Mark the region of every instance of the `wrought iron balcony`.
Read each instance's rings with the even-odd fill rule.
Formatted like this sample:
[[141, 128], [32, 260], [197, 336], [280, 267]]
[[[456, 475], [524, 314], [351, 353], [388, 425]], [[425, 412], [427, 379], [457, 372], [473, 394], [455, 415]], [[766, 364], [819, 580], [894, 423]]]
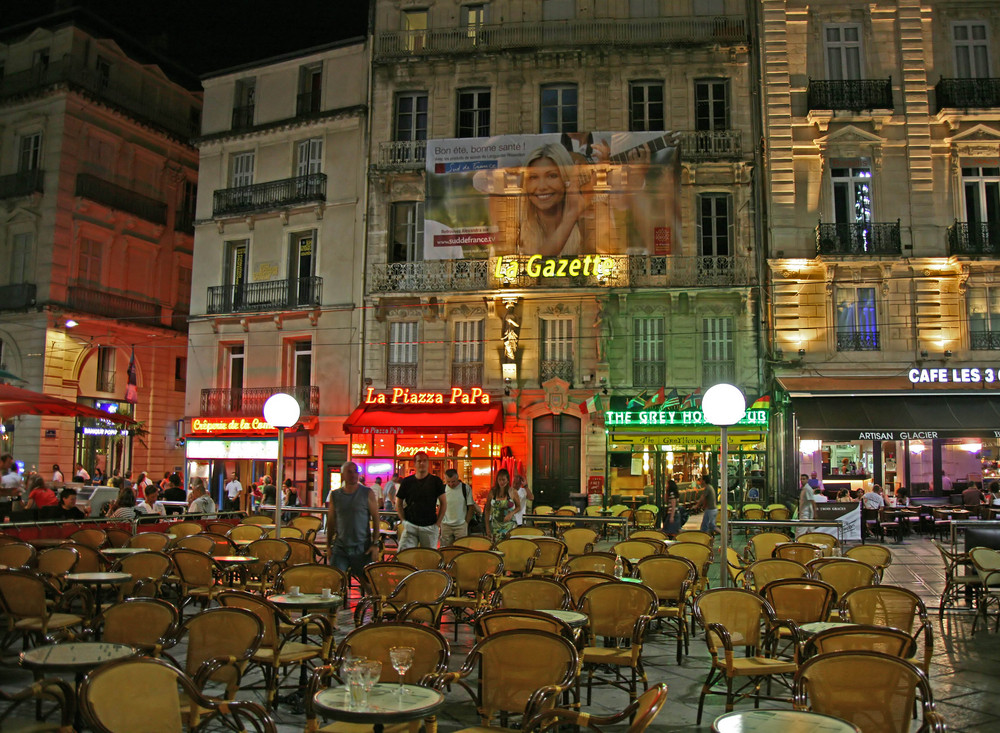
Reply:
[[320, 112], [320, 104], [321, 98], [319, 93], [305, 92], [297, 94], [296, 103], [296, 115], [304, 115]]
[[159, 304], [123, 295], [115, 294], [83, 285], [71, 285], [69, 289], [68, 305], [73, 309], [87, 313], [149, 326], [164, 326], [162, 319], [162, 309]]
[[478, 387], [482, 386], [483, 382], [483, 365], [480, 361], [473, 363], [453, 363], [452, 368], [452, 379], [451, 383], [453, 387], [461, 387], [465, 388]]
[[[528, 256], [503, 256], [503, 275], [496, 277], [497, 259], [430, 260], [414, 262], [376, 264], [370, 267], [369, 293], [469, 291], [504, 288], [652, 287], [735, 287], [751, 285], [754, 277], [752, 262], [749, 257], [711, 256], [608, 255], [601, 258], [606, 267], [601, 274], [581, 275], [573, 277], [545, 277], [529, 274]], [[513, 263], [517, 264], [517, 275], [510, 275]]]
[[376, 167], [387, 169], [423, 169], [426, 161], [426, 140], [417, 141], [393, 141], [379, 143]]
[[816, 228], [817, 250], [818, 255], [901, 255], [900, 221], [892, 223], [820, 223]]
[[417, 386], [417, 364], [407, 363], [388, 363], [387, 370], [386, 383], [387, 387], [413, 387]]
[[665, 385], [666, 370], [664, 361], [633, 361], [633, 377], [632, 382], [633, 386], [652, 387], [659, 387]]
[[167, 204], [87, 173], [77, 174], [75, 196], [86, 198], [105, 206], [135, 215], [139, 218], [154, 224], [165, 225], [167, 216]]
[[213, 193], [213, 216], [220, 217], [259, 212], [300, 205], [325, 202], [327, 177], [323, 172], [306, 175], [251, 185], [218, 190]]
[[0, 176], [0, 200], [10, 198], [29, 196], [36, 192], [43, 193], [43, 185], [44, 173], [40, 168], [11, 174]]
[[679, 133], [682, 160], [705, 160], [743, 157], [741, 132], [737, 130], [712, 130], [710, 131], [683, 131]]
[[956, 222], [947, 229], [947, 236], [949, 255], [964, 255], [968, 256], [983, 255], [996, 256], [1000, 249], [1000, 222], [986, 222], [974, 223]]
[[856, 112], [878, 109], [893, 109], [892, 81], [891, 76], [887, 79], [839, 80], [809, 80], [807, 101], [809, 110], [847, 110]]
[[252, 127], [254, 123], [255, 105], [246, 105], [232, 108], [232, 120], [231, 129], [236, 130], [242, 130]]
[[412, 56], [493, 51], [508, 51], [587, 46], [613, 47], [656, 46], [673, 43], [744, 43], [748, 38], [746, 19], [742, 16], [716, 16], [630, 19], [626, 20], [577, 20], [550, 22], [485, 24], [472, 29], [466, 26], [438, 29], [381, 32], [375, 37], [374, 60], [379, 62]]
[[322, 278], [316, 276], [290, 280], [276, 280], [248, 283], [241, 285], [212, 286], [208, 288], [207, 301], [207, 314], [216, 314], [290, 310], [297, 308], [318, 306], [321, 302], [322, 294]]
[[974, 331], [970, 333], [970, 348], [973, 350], [1000, 350], [1000, 333], [995, 333], [987, 331]]
[[262, 416], [264, 404], [273, 394], [284, 393], [291, 395], [298, 401], [302, 415], [313, 416], [319, 414], [319, 386], [290, 386], [286, 387], [264, 387], [233, 389], [224, 388], [218, 389], [201, 389], [200, 415], [204, 417], [221, 417]]
[[540, 383], [543, 383], [551, 379], [558, 378], [570, 383], [574, 383], [574, 365], [572, 360], [542, 360], [540, 363]]
[[840, 332], [836, 334], [837, 346], [837, 351], [876, 351], [880, 350], [880, 339], [878, 333], [846, 332]]
[[974, 108], [993, 108], [1000, 107], [1000, 78], [973, 78], [951, 79], [942, 78], [935, 87], [938, 111], [947, 108], [969, 109]]
[[19, 283], [0, 286], [0, 310], [18, 310], [27, 308], [34, 305], [36, 300], [36, 285], [33, 283]]

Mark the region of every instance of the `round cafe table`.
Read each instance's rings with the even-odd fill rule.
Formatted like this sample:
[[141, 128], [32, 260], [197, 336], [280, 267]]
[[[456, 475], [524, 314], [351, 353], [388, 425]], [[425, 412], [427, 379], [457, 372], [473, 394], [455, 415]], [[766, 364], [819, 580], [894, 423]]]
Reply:
[[232, 588], [234, 578], [239, 578], [242, 582], [244, 570], [241, 566], [256, 562], [258, 558], [247, 555], [213, 555], [212, 558], [216, 563], [223, 567], [223, 572], [226, 577], [228, 583]]
[[378, 683], [371, 688], [368, 698], [368, 705], [362, 709], [352, 709], [348, 686], [324, 689], [314, 695], [314, 705], [323, 717], [339, 721], [371, 725], [374, 733], [383, 733], [384, 724], [412, 721], [430, 717], [443, 707], [445, 700], [444, 695], [435, 690], [415, 685], [404, 685], [404, 695], [399, 695], [397, 683]]
[[148, 551], [147, 548], [135, 547], [113, 547], [100, 550], [101, 554], [113, 558], [122, 557]]
[[586, 625], [588, 618], [585, 614], [575, 611], [560, 609], [539, 609], [539, 613], [544, 613], [549, 615], [564, 622], [572, 628], [579, 628]]
[[860, 733], [859, 729], [852, 724], [836, 717], [812, 712], [791, 710], [749, 710], [728, 713], [719, 717], [713, 722], [712, 731], [716, 733]]
[[805, 635], [811, 636], [830, 629], [852, 626], [857, 625], [852, 622], [836, 621], [831, 622], [813, 622], [802, 624], [798, 627]]
[[82, 572], [78, 573], [69, 573], [64, 577], [68, 582], [94, 586], [95, 590], [95, 613], [101, 613], [101, 597], [102, 587], [105, 585], [111, 586], [120, 585], [131, 580], [132, 574], [125, 572]]

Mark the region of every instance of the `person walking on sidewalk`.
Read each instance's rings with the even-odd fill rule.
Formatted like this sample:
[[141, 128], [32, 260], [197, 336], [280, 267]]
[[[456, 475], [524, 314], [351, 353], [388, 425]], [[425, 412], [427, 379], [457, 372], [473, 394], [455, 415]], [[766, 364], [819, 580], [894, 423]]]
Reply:
[[403, 532], [398, 541], [398, 551], [418, 546], [437, 549], [442, 519], [447, 511], [447, 500], [445, 496], [445, 485], [439, 477], [429, 472], [429, 456], [425, 451], [419, 451], [414, 455], [415, 473], [402, 479], [396, 495], [396, 509]]

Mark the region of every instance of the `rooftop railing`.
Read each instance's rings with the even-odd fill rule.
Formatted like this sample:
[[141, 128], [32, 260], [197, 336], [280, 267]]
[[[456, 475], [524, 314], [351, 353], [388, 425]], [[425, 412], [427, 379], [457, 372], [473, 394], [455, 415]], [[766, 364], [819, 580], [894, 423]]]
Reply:
[[217, 190], [213, 193], [213, 216], [218, 217], [266, 211], [291, 206], [322, 202], [326, 200], [326, 190], [327, 176], [321, 172], [304, 176], [300, 176], [268, 182]]
[[407, 57], [439, 54], [526, 50], [537, 48], [550, 48], [593, 45], [607, 47], [654, 46], [669, 44], [739, 43], [748, 41], [747, 23], [743, 16], [718, 16], [714, 17], [678, 17], [617, 20], [582, 20], [524, 23], [486, 24], [474, 27], [457, 27], [441, 29], [385, 31], [376, 35], [374, 53], [375, 62]]

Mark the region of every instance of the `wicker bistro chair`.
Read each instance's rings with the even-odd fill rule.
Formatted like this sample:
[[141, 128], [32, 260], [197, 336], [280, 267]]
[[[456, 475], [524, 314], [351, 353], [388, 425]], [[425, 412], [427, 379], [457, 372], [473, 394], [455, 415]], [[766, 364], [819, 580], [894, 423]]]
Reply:
[[454, 546], [454, 545], [438, 548], [441, 555], [443, 564], [442, 567], [446, 567], [454, 557], [461, 553], [469, 551], [468, 548]]
[[286, 539], [290, 538], [299, 539], [304, 539], [305, 533], [299, 528], [291, 526], [282, 526], [279, 530], [279, 528], [270, 529], [265, 532], [265, 538], [282, 539]]
[[558, 539], [550, 537], [532, 537], [531, 540], [539, 547], [539, 554], [530, 573], [532, 575], [556, 576], [560, 571], [566, 555], [567, 547], [565, 543]]
[[550, 614], [537, 610], [500, 608], [483, 611], [475, 620], [474, 624], [475, 638], [478, 639], [505, 631], [530, 629], [559, 635], [575, 643], [577, 637], [574, 631], [566, 622], [556, 618]]
[[660, 556], [651, 556], [640, 561], [636, 568], [636, 576], [657, 595], [657, 607], [653, 618], [658, 622], [666, 625], [675, 637], [677, 664], [681, 663], [683, 655], [689, 652], [688, 615], [688, 605], [692, 591], [697, 579], [697, 570], [692, 562], [682, 557]]
[[698, 575], [693, 593], [698, 594], [708, 587], [708, 572], [712, 559], [712, 548], [699, 543], [687, 542], [677, 542], [668, 546], [665, 553], [669, 556], [682, 557], [692, 562], [696, 568]]
[[981, 589], [977, 599], [977, 611], [973, 626], [974, 634], [981, 614], [984, 624], [988, 623], [988, 610], [991, 605], [997, 605], [997, 615], [995, 623], [995, 631], [1000, 629], [1000, 552], [992, 549], [981, 547], [976, 547], [969, 551], [969, 558], [975, 569], [980, 583]]
[[811, 576], [830, 584], [834, 587], [839, 597], [843, 597], [846, 593], [855, 588], [876, 585], [878, 580], [878, 574], [875, 568], [858, 560], [847, 558], [836, 558], [813, 561], [809, 566]]
[[395, 561], [411, 565], [420, 570], [438, 569], [443, 567], [443, 557], [437, 549], [418, 547], [415, 547], [396, 552]]
[[802, 543], [821, 544], [826, 548], [823, 553], [824, 557], [832, 557], [838, 554], [841, 548], [841, 544], [839, 539], [830, 534], [822, 532], [808, 532], [800, 535], [796, 538], [796, 542]]
[[892, 655], [905, 659], [912, 657], [916, 650], [915, 642], [906, 632], [889, 627], [854, 624], [847, 626], [842, 626], [825, 629], [806, 639], [802, 647], [800, 659], [808, 659], [819, 654], [825, 654], [844, 651], [866, 651]]
[[490, 602], [493, 608], [526, 610], [567, 609], [572, 607], [573, 599], [567, 587], [561, 582], [546, 577], [526, 577], [514, 579], [501, 585], [493, 592]]
[[167, 532], [175, 541], [183, 537], [198, 534], [203, 531], [203, 527], [200, 522], [192, 521], [181, 521], [168, 525]]
[[570, 593], [572, 601], [572, 609], [579, 609], [581, 599], [584, 593], [590, 588], [601, 583], [617, 581], [612, 573], [608, 573], [588, 571], [575, 571], [565, 575], [560, 578], [560, 582], [565, 586]]
[[200, 533], [188, 535], [178, 537], [173, 543], [172, 547], [177, 548], [192, 549], [210, 555], [217, 554], [215, 540], [207, 534]]
[[864, 562], [876, 568], [878, 571], [880, 581], [886, 568], [890, 566], [892, 562], [892, 553], [889, 548], [881, 545], [875, 545], [868, 544], [864, 545], [859, 545], [849, 548], [844, 554], [846, 557]]
[[794, 690], [796, 708], [835, 716], [855, 725], [864, 733], [908, 733], [910, 729], [918, 696], [924, 720], [920, 731], [946, 731], [944, 720], [935, 711], [930, 685], [925, 674], [917, 667], [896, 656], [862, 651], [847, 651], [819, 655], [804, 662], [795, 677]]
[[[328, 685], [331, 678], [342, 679], [342, 666], [348, 657], [375, 659], [382, 662], [380, 682], [398, 682], [399, 676], [392, 666], [389, 651], [393, 646], [407, 646], [414, 649], [413, 662], [402, 679], [406, 684], [429, 684], [432, 678], [447, 671], [450, 649], [447, 640], [436, 630], [424, 625], [407, 622], [376, 622], [354, 630], [339, 644], [330, 665], [316, 668], [311, 677], [305, 705], [306, 715], [305, 732], [322, 731], [326, 733], [356, 733], [364, 729], [355, 724], [335, 723], [320, 728], [313, 700], [316, 693]], [[424, 720], [384, 725], [384, 733], [416, 733], [422, 725], [429, 731], [436, 731], [435, 717]]]
[[[969, 559], [967, 554], [951, 550], [937, 540], [931, 540], [939, 552], [945, 565], [945, 575], [946, 583], [939, 600], [938, 615], [942, 619], [946, 608], [956, 608], [961, 603], [963, 595], [970, 601], [977, 596], [982, 587], [978, 573], [969, 574], [964, 571]], [[863, 547], [881, 547], [876, 545], [867, 545]]]
[[748, 565], [734, 548], [730, 547], [725, 548], [727, 560], [727, 569], [732, 587], [739, 587], [743, 585], [743, 581], [746, 569]]
[[872, 586], [853, 589], [840, 598], [840, 615], [843, 620], [855, 623], [893, 627], [909, 633], [915, 644], [922, 638], [921, 656], [909, 659], [927, 673], [933, 652], [933, 631], [927, 617], [927, 612], [923, 602], [913, 592], [903, 588], [888, 586]]
[[288, 537], [284, 537], [283, 540], [289, 547], [289, 556], [286, 562], [287, 566], [316, 563], [318, 555], [317, 549], [314, 544], [304, 539]]
[[515, 526], [508, 535], [508, 538], [521, 537], [534, 537], [545, 536], [544, 530], [539, 527], [533, 526]]
[[[710, 694], [724, 694], [726, 698], [725, 712], [730, 712], [738, 699], [755, 696], [755, 706], [759, 705], [761, 683], [775, 677], [794, 675], [798, 663], [774, 658], [771, 654], [779, 621], [769, 603], [751, 591], [736, 589], [715, 589], [702, 593], [694, 601], [694, 615], [706, 631], [705, 638], [713, 661], [699, 698], [697, 724], [700, 725], [706, 696]], [[718, 683], [724, 681], [726, 688], [724, 692], [712, 690]], [[788, 625], [797, 634], [794, 622], [788, 621]], [[737, 679], [743, 683], [738, 689], [733, 688]]]
[[[263, 626], [263, 638], [259, 648], [250, 658], [251, 666], [258, 666], [263, 674], [268, 709], [272, 709], [282, 680], [281, 673], [289, 667], [307, 667], [311, 663], [329, 664], [333, 639], [333, 630], [324, 614], [306, 614], [294, 620], [269, 601], [256, 595], [240, 591], [227, 591], [218, 595], [218, 602], [224, 607], [243, 608], [252, 612], [259, 618]], [[321, 644], [298, 641], [303, 627], [308, 629], [311, 623], [321, 628]], [[282, 633], [283, 628], [287, 629], [287, 633]]]
[[[11, 693], [0, 689], [0, 703], [6, 703], [0, 715], [0, 730], [11, 733], [40, 733], [47, 731], [62, 733], [74, 733], [75, 701], [75, 694], [71, 685], [65, 681], [57, 678], [45, 678], [37, 681], [29, 687]], [[42, 704], [50, 702], [55, 703], [55, 709], [58, 713], [58, 720], [48, 724], [35, 721], [36, 713]], [[29, 702], [34, 702], [35, 706], [22, 705]], [[34, 708], [30, 713], [25, 712], [28, 707]]]
[[[647, 625], [654, 617], [659, 606], [656, 593], [645, 585], [614, 581], [594, 586], [583, 593], [579, 610], [588, 616], [589, 644], [582, 650], [581, 659], [587, 674], [587, 705], [591, 704], [595, 670], [610, 669], [610, 676], [598, 678], [596, 684], [613, 686], [626, 691], [631, 703], [637, 696], [637, 685], [640, 680], [645, 691], [649, 687], [642, 659], [643, 643]], [[603, 637], [609, 645], [597, 646], [597, 640]]]
[[412, 621], [425, 623], [435, 628], [439, 627], [444, 601], [452, 592], [453, 582], [451, 576], [443, 570], [419, 570], [406, 576], [379, 605], [379, 614], [372, 620], [379, 621], [389, 620]]
[[211, 522], [206, 522], [204, 531], [210, 533], [223, 535], [227, 535], [230, 530], [236, 525], [230, 522], [222, 521], [209, 521]]
[[[781, 625], [776, 629], [777, 641], [783, 640], [790, 642], [783, 651], [776, 644], [775, 655], [796, 659], [803, 640], [794, 630], [802, 624], [827, 621], [838, 597], [837, 592], [833, 586], [820, 580], [804, 578], [774, 580], [762, 588], [759, 593], [771, 606]], [[784, 624], [784, 619], [794, 622], [794, 628]]]
[[533, 716], [523, 728], [526, 733], [532, 733], [553, 730], [561, 723], [566, 723], [602, 733], [600, 726], [622, 724], [627, 720], [631, 721], [625, 733], [642, 733], [647, 730], [663, 708], [667, 695], [667, 684], [661, 683], [653, 686], [623, 710], [613, 715], [599, 716], [561, 707], [547, 710]]
[[37, 555], [36, 572], [49, 580], [60, 590], [64, 589], [63, 575], [73, 572], [77, 565], [80, 557], [79, 553], [75, 548], [67, 546], [50, 547]]
[[[488, 727], [496, 716], [502, 725], [506, 725], [510, 716], [522, 714], [530, 700], [537, 710], [560, 694], [571, 691], [575, 686], [579, 665], [579, 658], [574, 643], [561, 636], [536, 630], [512, 630], [489, 635], [481, 639], [473, 646], [461, 668], [457, 671], [441, 673], [434, 678], [434, 685], [439, 688], [457, 684], [470, 695], [481, 718], [482, 725]], [[478, 673], [478, 681], [474, 689], [467, 681], [473, 673]]]
[[498, 587], [500, 578], [505, 570], [502, 556], [494, 552], [471, 550], [453, 558], [445, 569], [454, 580], [453, 593], [443, 601], [446, 609], [452, 611], [455, 627], [454, 632], [456, 640], [458, 635], [458, 627], [460, 623], [472, 623], [477, 615], [488, 606], [490, 595]]
[[686, 530], [678, 532], [674, 539], [678, 542], [695, 542], [709, 547], [713, 547], [714, 538], [711, 534], [697, 530]]
[[[0, 572], [0, 609], [3, 613], [0, 629], [3, 633], [0, 649], [6, 649], [16, 638], [21, 637], [26, 648], [31, 641], [38, 644], [52, 643], [62, 638], [75, 638], [76, 633], [82, 630], [86, 619], [93, 616], [93, 603], [90, 593], [82, 586], [74, 586], [65, 592], [61, 592], [43, 578], [29, 571], [12, 569]], [[83, 615], [71, 612], [73, 601], [82, 597]], [[48, 603], [51, 596], [55, 602]]]
[[[214, 718], [224, 718], [232, 730], [274, 733], [276, 729], [273, 721], [259, 704], [249, 701], [216, 701], [202, 695], [188, 676], [162, 660], [141, 657], [123, 659], [107, 664], [88, 674], [80, 689], [80, 708], [90, 728], [101, 733], [124, 731], [150, 730], [150, 721], [156, 721], [156, 729], [179, 731], [185, 728], [185, 717], [191, 729], [198, 728], [198, 718], [206, 712]], [[174, 690], [179, 686], [191, 703], [186, 716], [180, 698], [177, 694], [158, 694], [150, 695], [150, 691]]]
[[587, 527], [571, 527], [562, 531], [559, 538], [566, 544], [568, 557], [576, 557], [593, 551], [594, 545], [597, 541], [599, 536], [596, 531]]
[[223, 574], [223, 569], [208, 554], [190, 549], [179, 548], [172, 550], [169, 554], [177, 574], [178, 586], [179, 607], [182, 613], [186, 605], [197, 601], [204, 609], [224, 588], [219, 583], [218, 578]]
[[112, 567], [112, 571], [119, 571], [129, 573], [132, 578], [119, 586], [119, 599], [134, 597], [159, 597], [162, 588], [174, 566], [172, 558], [162, 552], [146, 551], [119, 558]]
[[106, 558], [102, 555], [100, 551], [90, 546], [71, 542], [67, 542], [60, 547], [73, 547], [79, 553], [79, 560], [73, 572], [97, 572], [105, 570], [108, 564]]
[[498, 542], [495, 549], [503, 556], [505, 576], [500, 579], [501, 583], [508, 582], [514, 578], [525, 576], [530, 574], [535, 562], [540, 554], [540, 549], [536, 543], [525, 537], [506, 538]]
[[84, 528], [76, 531], [69, 535], [69, 539], [73, 542], [91, 547], [96, 550], [99, 549], [107, 544], [107, 535], [102, 529], [94, 528]]
[[142, 548], [157, 551], [164, 551], [167, 547], [170, 541], [170, 536], [164, 533], [156, 532], [142, 532], [131, 537], [126, 546], [136, 548]]
[[110, 527], [104, 530], [107, 538], [108, 546], [113, 547], [125, 547], [133, 535], [130, 529], [126, 529], [115, 527]]
[[265, 538], [254, 541], [246, 547], [246, 554], [252, 557], [256, 557], [257, 561], [243, 566], [246, 577], [245, 589], [266, 595], [272, 591], [275, 579], [286, 566], [291, 553], [291, 549], [286, 541], [278, 538]]
[[33, 546], [27, 543], [18, 542], [16, 543], [11, 543], [0, 546], [0, 564], [9, 568], [28, 568], [36, 566], [37, 552]]
[[310, 542], [314, 542], [319, 530], [323, 527], [324, 520], [321, 516], [307, 515], [299, 515], [290, 521], [289, 526], [297, 529], [303, 533], [303, 538]]
[[791, 542], [792, 538], [782, 533], [777, 532], [763, 531], [750, 537], [743, 554], [748, 561], [756, 561], [771, 558], [775, 547], [778, 543], [784, 543]]
[[563, 567], [563, 573], [590, 572], [597, 572], [610, 574], [614, 574], [615, 562], [617, 556], [611, 552], [593, 552], [571, 558], [566, 561]]
[[382, 617], [381, 605], [388, 598], [403, 579], [412, 573], [417, 572], [417, 568], [406, 563], [382, 561], [368, 564], [364, 567], [363, 572], [365, 580], [366, 593], [355, 606], [354, 621], [356, 627], [366, 623], [366, 613], [373, 620]]
[[133, 598], [110, 606], [97, 616], [91, 624], [91, 628], [102, 641], [128, 645], [149, 656], [158, 657], [171, 640], [177, 629], [179, 613], [175, 606], [162, 600], [151, 598]]
[[234, 541], [246, 540], [253, 541], [263, 538], [264, 533], [264, 529], [255, 524], [241, 524], [235, 526], [227, 532], [227, 536]]
[[814, 559], [823, 557], [823, 549], [812, 544], [808, 544], [796, 542], [781, 544], [775, 547], [772, 557], [779, 559], [793, 560], [804, 565]]
[[649, 539], [664, 542], [670, 539], [667, 534], [661, 530], [653, 529], [642, 529], [631, 533], [630, 535], [630, 539]]
[[790, 519], [790, 513], [788, 508], [783, 505], [769, 505], [766, 509], [769, 519], [775, 521], [784, 521]]
[[256, 514], [258, 515], [247, 516], [240, 520], [240, 525], [271, 525], [274, 521], [273, 514]]
[[787, 578], [805, 578], [808, 574], [808, 568], [804, 565], [795, 561], [772, 558], [767, 558], [752, 563], [744, 570], [744, 586], [751, 590], [759, 590], [772, 581]]
[[456, 539], [453, 544], [456, 546], [466, 548], [470, 550], [478, 550], [482, 551], [491, 549], [493, 544], [491, 539], [481, 535], [468, 535], [464, 537]]
[[664, 547], [662, 543], [655, 540], [641, 539], [629, 539], [617, 543], [611, 548], [613, 553], [621, 557], [630, 567], [645, 558], [663, 553]]
[[655, 526], [656, 522], [657, 512], [646, 508], [640, 508], [635, 511], [634, 516], [635, 522], [637, 527], [643, 529], [649, 529]]

